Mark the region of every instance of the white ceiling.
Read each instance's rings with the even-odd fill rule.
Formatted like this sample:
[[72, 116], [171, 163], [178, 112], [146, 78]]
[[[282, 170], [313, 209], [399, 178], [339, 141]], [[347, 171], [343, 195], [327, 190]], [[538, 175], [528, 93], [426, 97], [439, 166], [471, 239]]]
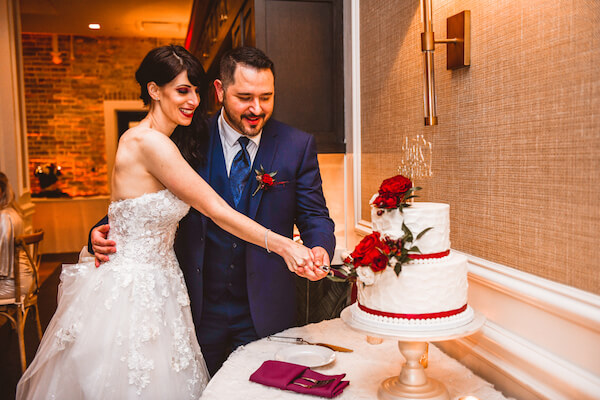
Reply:
[[[51, 33], [93, 36], [141, 37], [185, 38], [192, 8], [193, 0], [20, 0], [21, 22], [21, 32]], [[102, 26], [101, 30], [93, 31], [88, 28], [88, 23], [98, 23]]]

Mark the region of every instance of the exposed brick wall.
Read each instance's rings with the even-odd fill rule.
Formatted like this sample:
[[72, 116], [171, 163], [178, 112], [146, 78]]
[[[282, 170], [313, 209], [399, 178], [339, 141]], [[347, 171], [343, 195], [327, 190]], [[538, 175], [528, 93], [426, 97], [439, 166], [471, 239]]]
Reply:
[[134, 77], [135, 70], [147, 52], [154, 47], [170, 43], [183, 44], [179, 39], [156, 39], [73, 36], [73, 59], [71, 59], [70, 36], [59, 34], [59, 50], [63, 53], [61, 65], [53, 64], [51, 58], [52, 45], [51, 35], [23, 33], [22, 38], [30, 178], [32, 192], [37, 193], [40, 188], [34, 173], [37, 164], [54, 163], [62, 166], [63, 175], [59, 179], [60, 188], [72, 196], [84, 196], [108, 194], [103, 102], [107, 100], [135, 100], [139, 98], [139, 88]]

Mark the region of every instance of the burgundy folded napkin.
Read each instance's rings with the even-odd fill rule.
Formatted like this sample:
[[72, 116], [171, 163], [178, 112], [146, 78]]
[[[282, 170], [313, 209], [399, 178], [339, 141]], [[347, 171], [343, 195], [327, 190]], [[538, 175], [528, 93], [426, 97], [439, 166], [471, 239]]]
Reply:
[[[335, 397], [342, 393], [345, 387], [349, 385], [349, 381], [342, 381], [346, 374], [332, 375], [326, 375], [313, 371], [308, 367], [296, 364], [273, 360], [267, 360], [249, 377], [250, 381], [299, 393], [307, 394], [329, 398]], [[318, 387], [306, 388], [293, 383], [298, 382], [311, 386], [311, 382], [301, 379], [306, 377], [318, 380], [334, 379], [335, 380], [326, 385]]]

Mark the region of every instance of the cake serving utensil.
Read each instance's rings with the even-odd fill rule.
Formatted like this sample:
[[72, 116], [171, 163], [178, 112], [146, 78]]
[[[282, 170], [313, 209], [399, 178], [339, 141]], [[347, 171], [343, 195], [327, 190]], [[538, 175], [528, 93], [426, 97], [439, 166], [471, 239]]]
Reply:
[[353, 352], [353, 350], [339, 346], [334, 345], [325, 343], [317, 343], [306, 341], [305, 339], [297, 337], [291, 337], [275, 335], [271, 335], [267, 337], [267, 340], [280, 341], [289, 343], [300, 344], [315, 345], [325, 347], [330, 349], [334, 351], [343, 352]]
[[[325, 386], [334, 381], [335, 381], [335, 378], [331, 379], [323, 380], [318, 380], [302, 377], [295, 381], [291, 383], [308, 389], [321, 387]], [[298, 380], [306, 380], [311, 383], [309, 384], [298, 382]]]

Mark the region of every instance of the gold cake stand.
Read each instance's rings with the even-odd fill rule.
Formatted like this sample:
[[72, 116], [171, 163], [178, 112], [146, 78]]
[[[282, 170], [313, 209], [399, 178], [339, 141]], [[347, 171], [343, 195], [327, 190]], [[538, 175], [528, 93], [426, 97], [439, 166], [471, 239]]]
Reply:
[[443, 341], [456, 339], [470, 335], [478, 331], [485, 322], [485, 316], [475, 310], [473, 320], [467, 324], [455, 328], [430, 331], [406, 331], [373, 325], [352, 319], [352, 309], [356, 304], [344, 308], [341, 314], [342, 321], [352, 328], [366, 334], [383, 338], [397, 340], [399, 349], [406, 360], [399, 375], [387, 378], [380, 385], [378, 391], [378, 399], [383, 400], [450, 400], [446, 387], [440, 382], [427, 376], [423, 367], [419, 361], [421, 357], [425, 352], [429, 341]]

